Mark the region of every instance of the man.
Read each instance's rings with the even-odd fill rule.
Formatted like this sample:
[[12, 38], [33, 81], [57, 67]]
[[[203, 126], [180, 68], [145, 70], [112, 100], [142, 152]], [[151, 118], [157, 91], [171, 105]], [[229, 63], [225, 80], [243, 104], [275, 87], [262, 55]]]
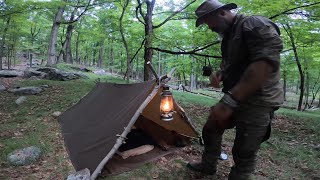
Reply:
[[218, 34], [223, 38], [221, 45], [222, 57], [221, 70], [211, 74], [210, 79], [211, 85], [215, 87], [219, 87], [220, 82], [223, 81], [223, 88], [224, 96], [215, 106], [211, 107], [210, 114], [203, 128], [202, 134], [205, 146], [202, 156], [201, 162], [188, 163], [188, 167], [193, 170], [208, 174], [216, 174], [217, 160], [221, 151], [221, 140], [225, 129], [236, 127], [236, 135], [232, 152], [235, 165], [230, 169], [229, 178], [239, 180], [248, 179], [254, 171], [257, 154], [261, 143], [269, 138], [271, 127], [271, 115], [275, 109], [279, 107], [283, 102], [283, 93], [282, 88], [279, 82], [280, 78], [279, 68], [280, 64], [280, 53], [283, 48], [279, 28], [267, 18], [259, 16], [246, 16], [234, 13], [229, 10], [237, 8], [237, 4], [231, 3], [225, 5], [216, 0], [206, 0], [197, 8], [195, 12], [198, 18], [196, 22], [197, 27], [202, 24], [207, 24], [210, 29]]

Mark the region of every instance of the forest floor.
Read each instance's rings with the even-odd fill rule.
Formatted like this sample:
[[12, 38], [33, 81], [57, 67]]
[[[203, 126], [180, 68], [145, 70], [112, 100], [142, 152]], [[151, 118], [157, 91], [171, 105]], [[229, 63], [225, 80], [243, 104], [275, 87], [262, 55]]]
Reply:
[[[21, 105], [16, 105], [15, 100], [19, 97], [5, 91], [0, 94], [0, 179], [64, 179], [74, 170], [66, 152], [58, 120], [51, 115], [56, 111], [64, 111], [73, 105], [82, 97], [94, 87], [94, 79], [63, 82], [43, 80], [26, 80], [19, 78], [11, 78], [9, 79], [1, 79], [8, 87], [21, 86], [31, 86], [50, 85], [46, 90], [39, 95], [27, 97], [27, 102]], [[262, 144], [258, 157], [257, 169], [252, 179], [307, 179], [320, 180], [320, 112], [297, 112], [293, 110], [279, 109], [273, 124], [273, 135], [267, 142]], [[187, 161], [200, 159], [202, 147], [195, 141], [191, 146], [186, 147], [170, 155], [163, 157], [156, 161], [145, 165], [135, 170], [115, 176], [107, 177], [101, 177], [101, 179], [129, 179], [133, 180], [156, 179], [212, 179], [212, 176], [207, 176], [189, 171], [186, 167]], [[208, 100], [208, 97], [180, 92], [174, 92], [175, 98], [185, 110], [192, 120], [199, 132], [204, 123], [210, 106], [215, 100]], [[24, 166], [10, 166], [7, 161], [7, 155], [17, 149], [34, 145], [39, 146], [43, 151], [41, 159], [32, 165]], [[235, 134], [235, 130], [228, 130], [224, 136], [222, 149], [229, 155], [228, 160], [220, 161], [217, 174], [217, 179], [227, 179], [228, 173], [233, 163], [231, 151]], [[121, 82], [121, 80], [103, 76], [102, 80]]]

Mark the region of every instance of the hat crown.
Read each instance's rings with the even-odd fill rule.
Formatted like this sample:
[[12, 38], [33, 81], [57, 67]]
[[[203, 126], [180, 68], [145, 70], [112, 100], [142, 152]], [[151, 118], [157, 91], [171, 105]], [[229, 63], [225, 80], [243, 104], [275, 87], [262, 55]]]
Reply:
[[220, 2], [217, 0], [207, 0], [201, 4], [196, 10], [195, 13], [197, 17], [196, 23], [196, 27], [197, 27], [205, 22], [203, 21], [204, 17], [212, 12], [213, 12], [221, 8], [227, 9], [229, 10], [238, 8], [236, 7], [238, 6], [234, 3], [224, 4]]
[[196, 10], [195, 13], [197, 17], [200, 17], [205, 15], [220, 8], [226, 4], [224, 4], [216, 0], [207, 0], [201, 4]]

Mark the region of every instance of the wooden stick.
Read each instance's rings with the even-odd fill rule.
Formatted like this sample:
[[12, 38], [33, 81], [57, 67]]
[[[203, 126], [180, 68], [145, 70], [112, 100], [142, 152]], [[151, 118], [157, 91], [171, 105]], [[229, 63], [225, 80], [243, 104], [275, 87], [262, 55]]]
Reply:
[[157, 74], [152, 66], [150, 61], [148, 61], [147, 64], [149, 68], [157, 80], [159, 80], [159, 78]]
[[157, 93], [161, 85], [157, 85], [153, 90], [148, 96], [143, 103], [138, 109], [134, 115], [131, 119], [128, 125], [123, 132], [118, 138], [116, 142], [116, 143], [111, 150], [106, 156], [99, 164], [91, 176], [91, 180], [95, 180], [97, 177], [101, 172], [101, 171], [106, 164], [116, 152], [118, 149], [123, 143], [127, 135], [130, 131], [132, 127], [142, 112], [148, 104], [154, 97]]

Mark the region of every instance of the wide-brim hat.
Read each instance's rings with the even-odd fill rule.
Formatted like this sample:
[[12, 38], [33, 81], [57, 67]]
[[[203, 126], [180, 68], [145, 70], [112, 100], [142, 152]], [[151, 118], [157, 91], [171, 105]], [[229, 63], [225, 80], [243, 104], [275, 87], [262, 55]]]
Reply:
[[201, 4], [196, 10], [195, 13], [197, 17], [196, 23], [196, 27], [197, 27], [204, 23], [204, 17], [212, 12], [222, 8], [227, 10], [236, 9], [237, 7], [238, 6], [234, 3], [232, 3], [224, 4], [216, 0], [207, 0]]

